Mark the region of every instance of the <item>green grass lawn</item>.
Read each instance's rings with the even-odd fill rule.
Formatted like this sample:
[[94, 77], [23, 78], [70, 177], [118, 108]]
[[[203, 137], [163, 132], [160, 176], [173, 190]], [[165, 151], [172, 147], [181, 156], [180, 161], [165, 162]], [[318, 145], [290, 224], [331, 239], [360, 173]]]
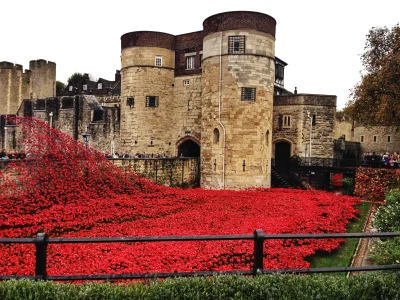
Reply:
[[[350, 265], [351, 261], [357, 245], [358, 239], [346, 239], [346, 242], [338, 249], [329, 253], [325, 252], [321, 252], [306, 259], [311, 263], [311, 268], [336, 267], [346, 267]], [[353, 221], [347, 225], [347, 233], [358, 233], [362, 231], [367, 214], [370, 207], [371, 203], [361, 203], [357, 208], [361, 211], [358, 219]], [[335, 273], [338, 275], [343, 275], [346, 273]]]

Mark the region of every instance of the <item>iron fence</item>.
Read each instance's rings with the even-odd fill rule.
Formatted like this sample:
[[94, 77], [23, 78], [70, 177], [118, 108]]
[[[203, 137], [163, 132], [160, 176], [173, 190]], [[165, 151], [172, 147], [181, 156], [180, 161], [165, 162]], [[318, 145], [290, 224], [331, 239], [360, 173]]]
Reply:
[[[6, 280], [14, 278], [18, 279], [49, 280], [61, 281], [92, 280], [136, 279], [155, 278], [182, 277], [224, 275], [232, 274], [251, 275], [281, 273], [315, 273], [367, 271], [386, 270], [400, 270], [400, 264], [392, 265], [381, 265], [357, 267], [340, 267], [318, 268], [294, 269], [277, 269], [271, 270], [263, 269], [264, 256], [263, 249], [265, 240], [282, 240], [293, 239], [297, 240], [312, 239], [345, 238], [392, 238], [400, 236], [400, 232], [380, 233], [342, 233], [320, 234], [266, 234], [261, 230], [255, 230], [253, 235], [222, 235], [200, 236], [165, 236], [143, 237], [125, 237], [91, 238], [50, 238], [44, 233], [38, 233], [37, 238], [0, 238], [0, 244], [34, 244], [36, 249], [35, 254], [36, 259], [35, 270], [35, 275], [27, 276], [1, 275], [0, 280]], [[237, 270], [217, 272], [213, 271], [191, 272], [152, 273], [142, 274], [102, 274], [80, 275], [71, 275], [65, 276], [61, 275], [47, 276], [47, 248], [49, 244], [69, 244], [92, 243], [117, 243], [172, 242], [207, 241], [225, 241], [228, 240], [254, 240], [253, 257], [253, 267], [249, 270]]]

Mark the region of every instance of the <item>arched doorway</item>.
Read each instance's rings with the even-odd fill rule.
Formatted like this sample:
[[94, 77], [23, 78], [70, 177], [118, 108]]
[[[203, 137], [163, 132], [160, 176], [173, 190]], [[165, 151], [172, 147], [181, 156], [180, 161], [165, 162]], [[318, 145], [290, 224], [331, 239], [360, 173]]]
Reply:
[[289, 170], [290, 164], [291, 149], [291, 145], [289, 142], [281, 141], [276, 143], [275, 144], [275, 162], [276, 166], [283, 170]]
[[194, 141], [190, 139], [188, 139], [181, 143], [178, 147], [178, 156], [191, 157], [200, 157], [200, 146]]

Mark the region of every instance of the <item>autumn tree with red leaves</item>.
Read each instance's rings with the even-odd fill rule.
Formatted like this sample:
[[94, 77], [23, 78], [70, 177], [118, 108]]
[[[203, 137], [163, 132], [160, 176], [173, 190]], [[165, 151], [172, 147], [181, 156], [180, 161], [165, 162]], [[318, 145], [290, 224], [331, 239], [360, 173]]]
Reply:
[[355, 120], [365, 125], [399, 125], [400, 117], [400, 30], [399, 23], [390, 29], [377, 27], [370, 30], [366, 38], [365, 51], [361, 56], [361, 60], [364, 67], [362, 78], [360, 82], [355, 85], [351, 95], [353, 99], [346, 104], [345, 112]]

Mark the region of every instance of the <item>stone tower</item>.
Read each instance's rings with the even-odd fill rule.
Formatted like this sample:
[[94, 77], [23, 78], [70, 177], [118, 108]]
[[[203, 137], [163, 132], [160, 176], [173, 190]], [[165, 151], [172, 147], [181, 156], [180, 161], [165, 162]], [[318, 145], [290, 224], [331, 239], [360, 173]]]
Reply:
[[275, 66], [275, 33], [276, 21], [270, 16], [254, 12], [228, 12], [211, 16], [204, 21], [203, 26], [204, 37], [203, 42], [202, 101], [201, 167], [201, 186], [205, 188], [222, 189], [243, 188], [257, 186], [270, 186], [270, 171], [273, 101]]
[[15, 64], [8, 62], [0, 62], [0, 114], [15, 114], [20, 106], [22, 99], [29, 98], [30, 93], [31, 79], [31, 73], [29, 70], [23, 71], [23, 67], [21, 65]]
[[56, 64], [52, 62], [41, 59], [35, 60], [30, 61], [30, 66], [29, 66], [31, 73], [32, 79], [31, 83], [32, 93], [30, 98], [41, 98], [52, 97], [56, 96]]
[[125, 151], [145, 153], [170, 153], [173, 122], [173, 114], [172, 110], [175, 60], [175, 36], [166, 33], [142, 31], [124, 34], [121, 38], [121, 47], [122, 51], [121, 58], [121, 146]]

